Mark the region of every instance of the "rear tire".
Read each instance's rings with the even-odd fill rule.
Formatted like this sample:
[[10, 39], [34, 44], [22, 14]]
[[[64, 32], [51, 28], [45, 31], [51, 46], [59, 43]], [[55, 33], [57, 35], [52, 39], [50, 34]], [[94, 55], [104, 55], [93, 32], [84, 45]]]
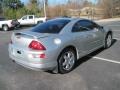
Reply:
[[3, 31], [8, 31], [9, 28], [8, 25], [3, 25], [2, 28]]
[[73, 69], [75, 65], [76, 58], [75, 51], [72, 49], [65, 49], [61, 54], [58, 59], [58, 72], [62, 74], [64, 74], [70, 72], [72, 69], [73, 71]]
[[112, 44], [112, 34], [110, 33], [108, 33], [105, 40], [105, 49], [109, 48]]

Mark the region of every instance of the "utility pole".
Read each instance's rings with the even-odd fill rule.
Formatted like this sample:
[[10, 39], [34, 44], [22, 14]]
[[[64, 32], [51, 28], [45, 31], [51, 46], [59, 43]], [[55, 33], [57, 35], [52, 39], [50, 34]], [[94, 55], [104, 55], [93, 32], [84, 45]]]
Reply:
[[97, 0], [94, 0], [93, 7], [93, 20], [95, 20], [96, 14], [95, 16], [96, 12], [96, 8]]
[[46, 0], [44, 0], [44, 13], [45, 19], [47, 17], [46, 12]]

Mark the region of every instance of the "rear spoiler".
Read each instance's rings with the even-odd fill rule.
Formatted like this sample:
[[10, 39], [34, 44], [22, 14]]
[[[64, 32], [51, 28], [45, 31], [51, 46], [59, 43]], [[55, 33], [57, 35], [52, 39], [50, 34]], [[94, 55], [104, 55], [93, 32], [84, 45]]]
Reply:
[[33, 39], [35, 39], [44, 38], [50, 36], [47, 34], [40, 33], [42, 34], [38, 33], [32, 32], [17, 32], [19, 33], [14, 33], [15, 36], [19, 36], [26, 37]]
[[20, 33], [14, 33], [15, 36], [22, 37], [28, 37], [33, 39], [37, 39], [37, 37], [33, 35], [24, 33], [22, 32], [18, 32]]

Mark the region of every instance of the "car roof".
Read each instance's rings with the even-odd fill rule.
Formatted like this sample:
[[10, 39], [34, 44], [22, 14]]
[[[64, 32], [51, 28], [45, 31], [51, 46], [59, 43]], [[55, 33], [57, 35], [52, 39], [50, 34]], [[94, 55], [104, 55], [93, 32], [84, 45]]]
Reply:
[[57, 17], [53, 19], [49, 19], [52, 20], [71, 20], [69, 21], [78, 20], [88, 20], [90, 19], [81, 18], [77, 18], [65, 17]]

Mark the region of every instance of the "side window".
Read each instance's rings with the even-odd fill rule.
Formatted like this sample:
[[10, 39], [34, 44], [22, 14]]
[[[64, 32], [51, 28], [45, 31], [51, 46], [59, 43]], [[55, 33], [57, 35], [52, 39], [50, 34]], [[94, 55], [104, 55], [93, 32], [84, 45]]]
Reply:
[[89, 29], [85, 27], [82, 27], [81, 25], [81, 21], [79, 21], [76, 23], [75, 24], [72, 29], [72, 32], [77, 32], [88, 31]]
[[29, 19], [33, 19], [33, 16], [29, 16]]
[[23, 16], [22, 19], [23, 20], [27, 19], [27, 16]]
[[100, 26], [94, 22], [91, 23], [93, 23], [93, 27], [96, 28], [100, 28]]
[[94, 29], [94, 25], [91, 21], [87, 20], [82, 20], [79, 22], [82, 27], [85, 27], [91, 30]]

